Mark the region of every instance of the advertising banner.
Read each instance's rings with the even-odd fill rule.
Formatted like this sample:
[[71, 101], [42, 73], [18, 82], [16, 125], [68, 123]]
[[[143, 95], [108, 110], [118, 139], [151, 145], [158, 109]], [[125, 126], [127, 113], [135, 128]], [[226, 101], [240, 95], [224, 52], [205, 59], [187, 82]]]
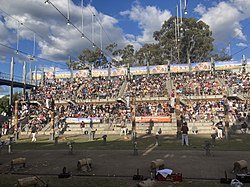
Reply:
[[170, 66], [170, 70], [172, 73], [183, 72], [189, 72], [189, 68], [188, 64], [171, 64]]
[[36, 76], [37, 76], [37, 80], [41, 80], [42, 78], [42, 72], [38, 72], [37, 71], [37, 75], [35, 75], [36, 72], [34, 70], [32, 73], [32, 79], [35, 80], [36, 80]]
[[201, 63], [192, 63], [191, 66], [191, 71], [210, 71], [211, 69], [211, 62], [203, 62]]
[[53, 71], [49, 72], [45, 72], [45, 74], [46, 78], [51, 79], [53, 79]]
[[146, 66], [143, 66], [139, 67], [130, 67], [130, 73], [133, 75], [143, 75], [147, 74], [147, 67]]
[[92, 72], [92, 77], [99, 77], [99, 76], [103, 77], [107, 77], [108, 75], [108, 68], [104, 69], [93, 69]]
[[139, 123], [147, 122], [151, 122], [149, 121], [156, 122], [171, 122], [171, 117], [169, 116], [136, 116], [135, 119], [136, 122], [141, 122]]
[[61, 72], [56, 72], [55, 74], [55, 78], [62, 79], [64, 79], [71, 78], [71, 74], [70, 71], [59, 71]]
[[73, 73], [73, 78], [84, 77], [88, 77], [89, 71], [87, 70], [74, 70]]
[[84, 121], [84, 123], [90, 123], [91, 119], [93, 123], [100, 123], [100, 118], [96, 117], [92, 117], [94, 118], [66, 118], [66, 123], [82, 123], [80, 122]]
[[242, 66], [242, 62], [240, 61], [218, 61], [220, 62], [215, 62], [215, 70], [220, 70], [235, 69], [240, 69]]
[[127, 68], [123, 67], [119, 68], [111, 68], [110, 70], [111, 72], [110, 71], [110, 76], [122, 76], [127, 74]]
[[167, 72], [167, 65], [157, 65], [155, 66], [149, 66], [149, 70], [150, 74], [162, 74]]

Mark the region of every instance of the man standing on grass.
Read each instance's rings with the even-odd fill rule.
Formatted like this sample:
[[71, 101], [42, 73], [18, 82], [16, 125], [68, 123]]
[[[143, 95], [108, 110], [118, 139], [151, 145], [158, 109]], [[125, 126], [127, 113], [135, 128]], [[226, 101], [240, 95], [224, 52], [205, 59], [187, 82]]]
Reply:
[[188, 139], [188, 133], [189, 129], [187, 125], [187, 122], [185, 121], [183, 121], [183, 124], [181, 128], [182, 136], [182, 145], [184, 145], [189, 146]]
[[35, 124], [34, 123], [31, 129], [32, 136], [32, 140], [30, 141], [35, 142], [36, 142], [36, 138], [37, 128]]

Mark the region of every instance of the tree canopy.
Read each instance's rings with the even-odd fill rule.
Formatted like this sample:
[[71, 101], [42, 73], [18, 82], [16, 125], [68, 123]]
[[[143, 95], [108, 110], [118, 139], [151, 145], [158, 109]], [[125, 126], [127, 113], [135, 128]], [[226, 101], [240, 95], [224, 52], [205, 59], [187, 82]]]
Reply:
[[[216, 60], [229, 60], [232, 58], [222, 51], [218, 53], [214, 53], [214, 49], [212, 33], [208, 25], [202, 21], [194, 18], [183, 18], [181, 23], [177, 22], [177, 18], [174, 16], [164, 22], [160, 30], [152, 33], [156, 43], [148, 44], [144, 44], [141, 48], [136, 51], [133, 45], [130, 44], [120, 49], [116, 43], [109, 44], [106, 49], [113, 57], [111, 64], [114, 66], [132, 66], [139, 65], [139, 66], [160, 64], [177, 63], [185, 64], [191, 62], [199, 62], [210, 61], [211, 56]], [[73, 69], [83, 69], [88, 67], [88, 64], [92, 64], [96, 68], [105, 67], [109, 66], [107, 59], [99, 48], [95, 48], [95, 50], [85, 49], [79, 57], [80, 62], [76, 63], [72, 62], [67, 64], [69, 67], [73, 67]]]
[[[198, 62], [210, 60], [211, 55], [210, 55], [213, 50], [213, 43], [214, 39], [212, 37], [212, 33], [207, 25], [202, 21], [198, 21], [194, 18], [184, 18], [182, 23], [177, 24], [176, 17], [171, 17], [170, 19], [164, 22], [160, 31], [155, 31], [153, 35], [156, 41], [158, 41], [159, 48], [161, 49], [163, 56], [172, 62], [177, 63], [188, 63], [188, 58], [192, 62]], [[179, 32], [177, 31], [179, 26]]]

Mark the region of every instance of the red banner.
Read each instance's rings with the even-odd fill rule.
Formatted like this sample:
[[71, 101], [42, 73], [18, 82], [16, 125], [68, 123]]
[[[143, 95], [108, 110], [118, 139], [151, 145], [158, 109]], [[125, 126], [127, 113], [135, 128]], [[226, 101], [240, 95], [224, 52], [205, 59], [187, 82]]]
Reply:
[[149, 121], [156, 122], [171, 122], [171, 117], [169, 116], [136, 116], [135, 120], [137, 121], [135, 122], [151, 122]]

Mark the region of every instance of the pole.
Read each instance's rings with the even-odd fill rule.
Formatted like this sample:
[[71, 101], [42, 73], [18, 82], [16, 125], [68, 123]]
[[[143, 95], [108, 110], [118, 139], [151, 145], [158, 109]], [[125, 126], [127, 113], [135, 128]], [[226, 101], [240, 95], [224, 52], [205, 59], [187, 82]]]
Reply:
[[177, 124], [177, 137], [178, 139], [181, 138], [181, 127], [182, 123], [180, 109], [180, 97], [179, 93], [176, 93], [176, 103], [175, 108], [176, 112]]
[[42, 76], [41, 78], [42, 84], [40, 85], [44, 86], [45, 80], [45, 72], [43, 67], [42, 70]]
[[189, 68], [189, 72], [191, 72], [191, 68], [190, 55], [188, 48], [187, 50], [187, 61]]
[[111, 61], [108, 65], [108, 80], [110, 80], [111, 72]]
[[23, 85], [24, 83], [23, 92], [23, 96], [25, 94], [26, 86], [26, 61], [24, 61], [23, 68]]
[[55, 136], [54, 137], [55, 133], [54, 128], [55, 118], [55, 114], [54, 109], [51, 109], [51, 117], [50, 132], [50, 140], [54, 140]]
[[30, 80], [30, 84], [31, 84], [33, 79], [32, 76], [32, 65], [30, 61], [30, 68], [29, 66], [30, 70], [29, 68]]
[[177, 37], [178, 39], [180, 35], [179, 30], [179, 14], [178, 5], [176, 6], [177, 14], [177, 19], [176, 17], [177, 21]]
[[17, 128], [18, 130], [18, 105], [19, 101], [17, 99], [15, 102], [14, 119], [14, 136], [16, 141], [18, 139], [18, 135], [17, 132], [18, 134]]
[[131, 106], [131, 115], [132, 127], [132, 131], [136, 131], [136, 124], [135, 120], [136, 106], [136, 100], [135, 96], [132, 96], [131, 99], [131, 104], [130, 102]]
[[229, 140], [229, 131], [228, 133], [229, 127], [229, 105], [228, 100], [226, 96], [224, 96], [224, 100], [225, 98], [224, 103], [224, 108], [225, 122], [225, 137], [228, 142]]
[[35, 84], [37, 88], [37, 67], [35, 65]]
[[9, 107], [9, 114], [11, 118], [11, 126], [12, 124], [12, 115], [13, 101], [13, 85], [14, 71], [14, 57], [12, 57], [11, 64], [10, 79], [11, 83], [10, 90]]
[[182, 0], [180, 0], [180, 23], [182, 24], [183, 23], [182, 18]]
[[150, 73], [149, 64], [149, 60], [147, 58], [147, 75], [148, 77]]

